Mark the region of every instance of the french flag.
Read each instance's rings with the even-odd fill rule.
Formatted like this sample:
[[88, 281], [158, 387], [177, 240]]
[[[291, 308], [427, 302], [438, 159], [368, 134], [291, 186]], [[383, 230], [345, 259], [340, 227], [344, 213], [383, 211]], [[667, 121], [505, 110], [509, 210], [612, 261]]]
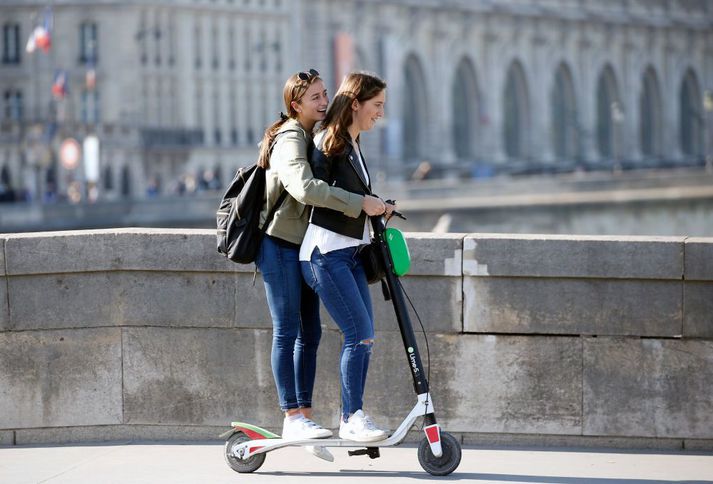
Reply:
[[33, 30], [28, 40], [26, 47], [26, 51], [30, 53], [34, 52], [38, 48], [39, 48], [46, 53], [50, 50], [52, 41], [51, 36], [53, 20], [53, 16], [51, 7], [47, 7], [43, 12], [42, 17], [42, 23], [36, 26]]
[[54, 97], [59, 100], [64, 99], [68, 91], [68, 87], [67, 72], [63, 70], [57, 70], [55, 75], [51, 90]]

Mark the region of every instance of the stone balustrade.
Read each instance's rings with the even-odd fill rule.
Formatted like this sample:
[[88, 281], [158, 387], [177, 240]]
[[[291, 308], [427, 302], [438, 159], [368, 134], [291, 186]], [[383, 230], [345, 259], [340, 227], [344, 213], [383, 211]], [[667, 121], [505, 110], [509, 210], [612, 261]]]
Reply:
[[[533, 443], [539, 444], [712, 449], [713, 445], [713, 255], [713, 239], [678, 237], [612, 237], [410, 233], [407, 237], [414, 263], [402, 283], [417, 309], [428, 337], [431, 387], [439, 421], [466, 444]], [[213, 231], [184, 229], [118, 229], [0, 235], [0, 445], [127, 439], [213, 439], [235, 419], [279, 430], [281, 420], [270, 365], [271, 324], [259, 273], [253, 285], [253, 267], [230, 263], [216, 253]], [[364, 407], [382, 424], [394, 430], [415, 402], [409, 371], [391, 305], [383, 301], [379, 285], [372, 286], [377, 332]], [[319, 355], [315, 405], [318, 421], [334, 428], [338, 425], [340, 332], [324, 312], [324, 331]], [[423, 334], [418, 335], [424, 363], [428, 362]]]

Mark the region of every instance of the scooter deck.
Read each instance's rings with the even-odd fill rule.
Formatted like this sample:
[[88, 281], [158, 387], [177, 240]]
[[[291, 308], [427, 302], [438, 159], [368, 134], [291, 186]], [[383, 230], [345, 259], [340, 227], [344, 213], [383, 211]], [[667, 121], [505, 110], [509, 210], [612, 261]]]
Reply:
[[400, 443], [402, 439], [397, 438], [393, 435], [377, 441], [362, 442], [337, 438], [303, 439], [284, 439], [280, 438], [262, 439], [250, 441], [248, 444], [268, 446], [273, 449], [289, 446], [299, 446], [312, 445], [326, 447], [383, 447], [392, 446]]
[[[284, 439], [279, 435], [257, 426], [241, 422], [231, 422], [232, 430], [238, 429], [247, 434], [251, 439], [264, 441], [269, 439], [271, 447], [273, 444], [279, 447], [290, 445], [319, 445], [325, 447], [375, 447], [395, 445], [398, 441], [394, 438], [395, 434], [391, 435], [385, 439], [381, 439], [376, 441], [362, 442], [337, 438], [301, 439]], [[258, 433], [261, 437], [252, 434], [252, 432]]]
[[[233, 422], [231, 432], [238, 431], [245, 433], [250, 440], [236, 445], [232, 452], [238, 452], [237, 456], [243, 458], [289, 446], [298, 446], [311, 445], [327, 447], [385, 447], [397, 445], [404, 439], [418, 417], [422, 416], [429, 412], [433, 412], [433, 404], [429, 400], [428, 394], [420, 394], [414, 408], [401, 424], [388, 438], [370, 442], [359, 442], [351, 440], [329, 438], [323, 439], [283, 439], [275, 434], [259, 427], [239, 422]], [[440, 445], [435, 455], [440, 455]]]

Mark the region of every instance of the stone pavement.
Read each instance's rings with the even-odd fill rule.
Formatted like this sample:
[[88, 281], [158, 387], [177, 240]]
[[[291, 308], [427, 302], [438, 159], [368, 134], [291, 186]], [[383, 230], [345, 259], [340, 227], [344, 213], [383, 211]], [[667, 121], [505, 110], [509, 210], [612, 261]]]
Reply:
[[411, 483], [423, 480], [453, 480], [461, 482], [494, 483], [614, 484], [713, 483], [713, 455], [692, 452], [606, 451], [531, 448], [525, 449], [490, 449], [465, 447], [460, 467], [452, 475], [444, 478], [435, 478], [424, 472], [418, 463], [416, 448], [411, 445], [382, 449], [382, 457], [373, 461], [364, 456], [348, 457], [345, 449], [334, 449], [335, 463], [329, 463], [317, 459], [298, 448], [281, 449], [269, 454], [262, 468], [254, 474], [237, 474], [224, 463], [222, 444], [210, 442], [164, 443], [123, 442], [108, 444], [0, 447], [0, 484], [38, 483], [70, 483], [75, 484], [118, 483], [273, 483], [288, 484], [303, 483], [366, 482]]

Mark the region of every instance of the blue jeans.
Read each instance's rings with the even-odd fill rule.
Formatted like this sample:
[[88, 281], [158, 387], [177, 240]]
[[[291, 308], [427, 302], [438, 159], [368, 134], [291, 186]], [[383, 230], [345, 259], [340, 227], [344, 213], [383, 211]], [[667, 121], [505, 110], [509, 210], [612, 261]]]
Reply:
[[319, 312], [319, 299], [313, 290], [305, 284], [300, 270], [299, 247], [285, 247], [266, 235], [263, 240], [256, 259], [256, 264], [262, 274], [273, 324], [271, 363], [278, 394], [280, 407], [284, 411], [291, 409], [312, 406], [312, 396], [315, 379], [317, 351], [321, 336], [321, 328]]
[[363, 407], [363, 396], [374, 337], [374, 319], [368, 285], [357, 247], [351, 247], [322, 254], [316, 247], [309, 262], [301, 261], [303, 275], [308, 284], [315, 290], [331, 316], [342, 331], [344, 338], [341, 354], [340, 367], [342, 414], [344, 419]]

